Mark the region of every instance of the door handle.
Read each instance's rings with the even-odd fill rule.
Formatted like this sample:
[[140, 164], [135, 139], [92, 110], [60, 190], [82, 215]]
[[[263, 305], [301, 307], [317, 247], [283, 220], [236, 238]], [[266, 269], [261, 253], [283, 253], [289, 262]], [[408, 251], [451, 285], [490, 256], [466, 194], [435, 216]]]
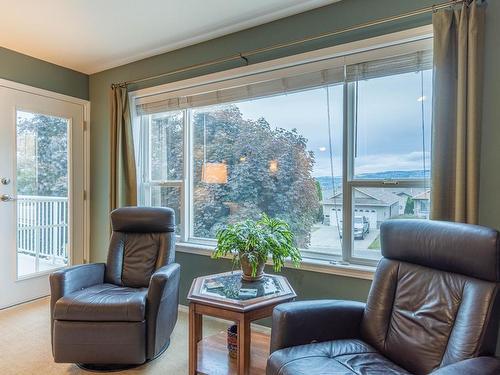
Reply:
[[4, 185], [8, 185], [11, 181], [10, 179], [6, 177], [2, 177], [1, 179], [0, 177], [0, 183]]
[[9, 195], [7, 194], [2, 194], [4, 195], [0, 195], [0, 201], [5, 202], [14, 201], [18, 198]]

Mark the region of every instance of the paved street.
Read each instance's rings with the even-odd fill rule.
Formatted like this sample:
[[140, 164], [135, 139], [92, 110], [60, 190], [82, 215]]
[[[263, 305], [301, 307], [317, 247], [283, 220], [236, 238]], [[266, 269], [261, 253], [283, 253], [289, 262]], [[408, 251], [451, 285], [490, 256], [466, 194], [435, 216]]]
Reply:
[[[318, 224], [314, 226], [311, 236], [311, 242], [310, 249], [316, 251], [326, 253], [326, 254], [341, 255], [341, 240], [339, 236], [339, 232], [337, 226], [331, 226]], [[354, 256], [376, 259], [380, 258], [380, 251], [369, 249], [368, 248], [377, 237], [380, 231], [376, 229], [371, 229], [369, 234], [365, 238], [364, 240], [354, 240]]]

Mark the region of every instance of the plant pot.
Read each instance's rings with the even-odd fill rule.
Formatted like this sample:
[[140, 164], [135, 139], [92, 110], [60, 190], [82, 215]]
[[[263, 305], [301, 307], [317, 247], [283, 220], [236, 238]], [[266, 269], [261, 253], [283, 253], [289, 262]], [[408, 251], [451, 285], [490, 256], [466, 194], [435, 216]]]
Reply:
[[246, 256], [244, 256], [244, 255], [240, 257], [240, 261], [242, 272], [242, 279], [249, 282], [261, 280], [262, 279], [264, 275], [264, 271], [265, 261], [260, 261], [257, 267], [257, 271], [255, 276], [252, 276], [252, 267]]

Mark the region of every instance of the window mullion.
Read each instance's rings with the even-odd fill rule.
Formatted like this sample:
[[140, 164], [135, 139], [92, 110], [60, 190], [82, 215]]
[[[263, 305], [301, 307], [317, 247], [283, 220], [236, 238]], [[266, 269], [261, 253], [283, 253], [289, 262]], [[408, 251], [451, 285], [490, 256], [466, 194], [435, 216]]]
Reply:
[[138, 155], [139, 157], [137, 166], [138, 168], [139, 184], [137, 193], [138, 199], [138, 205], [145, 205], [145, 198], [144, 198], [146, 178], [145, 173], [145, 164], [146, 160], [145, 147], [145, 124], [144, 117], [136, 117], [135, 120], [139, 125], [139, 151]]
[[144, 170], [145, 168], [144, 175], [145, 179], [144, 206], [151, 206], [151, 131], [152, 115], [148, 115], [146, 124], [145, 125], [145, 131], [144, 154], [146, 157], [144, 164]]
[[183, 125], [183, 175], [182, 180], [179, 185], [181, 190], [180, 203], [180, 224], [181, 228], [180, 233], [181, 241], [186, 243], [188, 236], [189, 230], [188, 226], [189, 220], [189, 215], [188, 215], [190, 203], [189, 202], [189, 195], [187, 192], [189, 184], [188, 178], [189, 174], [190, 154], [189, 149], [187, 146], [189, 142], [190, 132], [189, 133], [188, 114], [188, 110], [184, 108], [182, 117]]
[[353, 134], [352, 129], [352, 121], [353, 117], [350, 111], [352, 110], [351, 106], [352, 102], [350, 99], [350, 90], [349, 85], [346, 81], [343, 86], [343, 160], [342, 187], [343, 191], [342, 196], [343, 197], [342, 202], [343, 223], [342, 228], [342, 260], [347, 263], [351, 257], [352, 251], [352, 238], [351, 234], [352, 230], [351, 226], [352, 218], [352, 196], [350, 182], [352, 171], [352, 146], [351, 148]]
[[194, 172], [195, 174], [194, 165], [194, 129], [193, 114], [193, 110], [189, 110], [187, 118], [188, 123], [189, 135], [189, 142], [188, 146], [189, 158], [189, 176], [188, 174], [189, 182], [189, 188], [188, 193], [189, 204], [188, 211], [189, 215], [188, 228], [188, 238], [194, 236]]

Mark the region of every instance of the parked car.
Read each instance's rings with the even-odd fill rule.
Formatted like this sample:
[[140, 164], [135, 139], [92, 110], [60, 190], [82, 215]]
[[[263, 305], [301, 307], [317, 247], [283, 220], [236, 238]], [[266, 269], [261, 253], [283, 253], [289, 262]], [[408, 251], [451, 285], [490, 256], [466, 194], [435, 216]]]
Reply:
[[369, 220], [364, 216], [355, 216], [354, 219], [354, 224], [353, 229], [354, 239], [359, 239], [364, 240], [365, 236], [369, 233], [370, 227]]
[[[370, 230], [370, 224], [368, 219], [364, 216], [355, 216], [354, 219], [354, 225], [353, 230], [354, 238], [355, 240], [359, 239], [364, 240], [364, 239], [369, 232]], [[343, 224], [341, 220], [339, 223], [340, 237], [342, 239], [343, 228]]]

